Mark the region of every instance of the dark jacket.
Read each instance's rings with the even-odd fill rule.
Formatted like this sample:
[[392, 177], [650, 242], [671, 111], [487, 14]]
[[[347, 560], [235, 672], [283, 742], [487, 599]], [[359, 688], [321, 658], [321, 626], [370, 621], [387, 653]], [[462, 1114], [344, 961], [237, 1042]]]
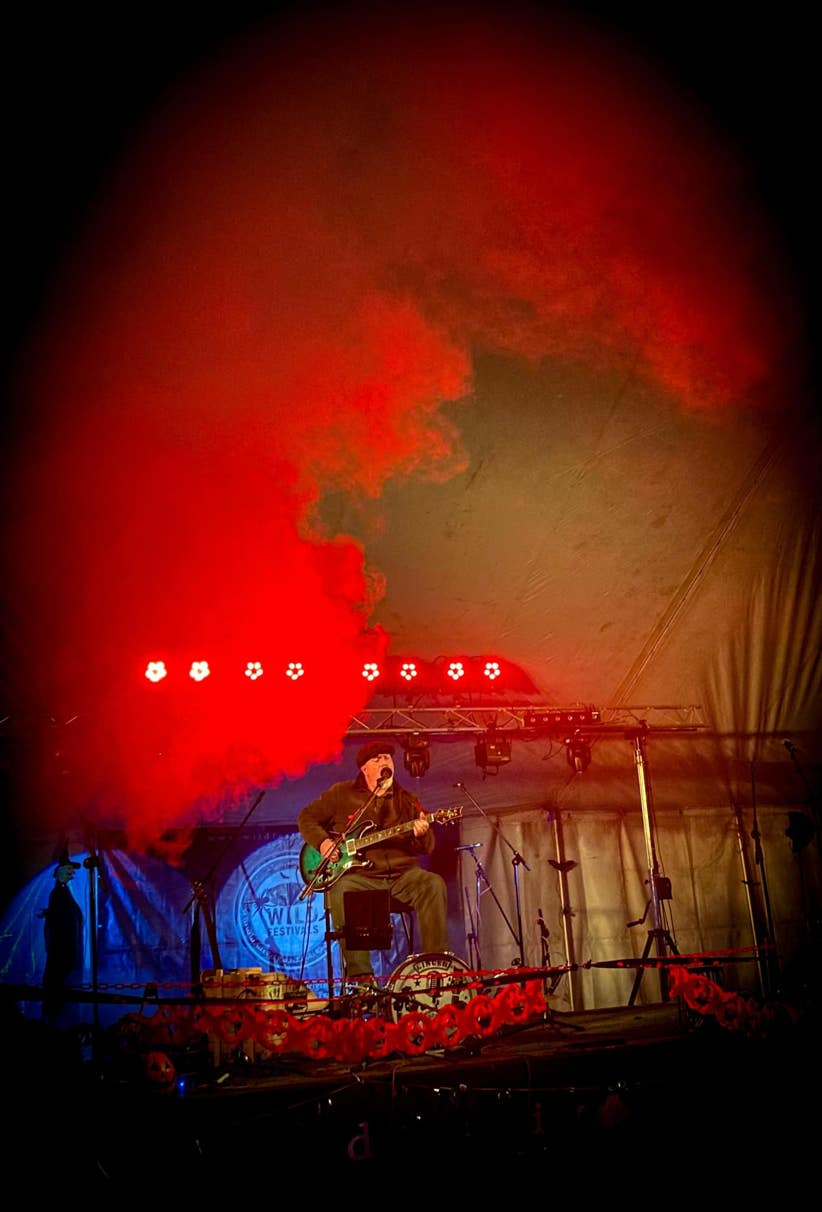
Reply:
[[367, 811], [351, 833], [346, 831], [357, 812], [368, 802], [370, 795], [363, 777], [360, 773], [355, 780], [337, 782], [301, 810], [297, 818], [297, 826], [305, 842], [318, 850], [325, 837], [336, 839], [345, 830], [348, 837], [359, 837], [366, 843], [369, 834], [399, 827], [395, 835], [362, 850], [363, 857], [370, 862], [369, 875], [390, 876], [416, 865], [434, 850], [435, 839], [433, 827], [422, 838], [414, 838], [410, 823], [425, 811], [414, 795], [394, 782], [388, 795], [373, 799]]
[[50, 894], [44, 922], [44, 936], [46, 948], [46, 962], [43, 975], [43, 987], [49, 989], [59, 988], [68, 983], [74, 983], [82, 979], [84, 921], [82, 911], [66, 884], [55, 883]]

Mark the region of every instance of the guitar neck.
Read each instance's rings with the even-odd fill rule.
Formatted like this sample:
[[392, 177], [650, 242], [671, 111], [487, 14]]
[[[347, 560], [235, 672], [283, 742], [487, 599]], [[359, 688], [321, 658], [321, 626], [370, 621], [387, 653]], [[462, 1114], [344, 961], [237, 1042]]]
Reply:
[[[352, 851], [361, 850], [366, 847], [370, 846], [413, 829], [414, 821], [411, 820], [374, 833], [367, 832], [360, 838], [349, 839], [347, 845]], [[426, 818], [430, 823], [434, 818], [433, 814], [426, 814]]]

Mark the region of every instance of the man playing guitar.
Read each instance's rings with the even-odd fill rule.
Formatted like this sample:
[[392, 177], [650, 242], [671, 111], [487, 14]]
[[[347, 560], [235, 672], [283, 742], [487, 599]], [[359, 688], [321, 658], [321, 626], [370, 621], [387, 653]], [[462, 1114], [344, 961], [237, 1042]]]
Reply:
[[[346, 950], [343, 933], [345, 924], [344, 895], [347, 891], [388, 890], [392, 899], [415, 912], [422, 952], [447, 952], [447, 889], [444, 879], [422, 863], [433, 851], [436, 842], [431, 821], [415, 796], [397, 783], [394, 776], [394, 745], [382, 739], [364, 744], [357, 754], [357, 778], [335, 783], [298, 813], [297, 826], [309, 852], [313, 852], [320, 887], [324, 888], [335, 933], [339, 936], [345, 981], [358, 986], [376, 985], [369, 951]], [[312, 862], [301, 857], [301, 867], [304, 878], [311, 872]]]

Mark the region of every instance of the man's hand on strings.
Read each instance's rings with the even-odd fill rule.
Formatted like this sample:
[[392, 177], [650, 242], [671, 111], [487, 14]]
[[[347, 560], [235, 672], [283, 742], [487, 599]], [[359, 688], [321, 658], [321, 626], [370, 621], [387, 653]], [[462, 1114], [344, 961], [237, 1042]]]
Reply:
[[320, 853], [323, 859], [328, 859], [329, 862], [336, 862], [340, 856], [339, 851], [333, 839], [329, 837], [322, 840], [319, 847]]
[[428, 831], [430, 827], [430, 823], [424, 812], [413, 822], [413, 835], [415, 838], [419, 838], [425, 835]]

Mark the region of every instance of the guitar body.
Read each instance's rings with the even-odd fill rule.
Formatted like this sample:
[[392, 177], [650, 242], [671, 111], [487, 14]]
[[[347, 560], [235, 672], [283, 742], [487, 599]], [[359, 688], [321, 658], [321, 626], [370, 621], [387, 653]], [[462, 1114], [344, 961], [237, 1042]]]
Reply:
[[[364, 836], [375, 829], [374, 822], [366, 822], [357, 830], [356, 834], [341, 844], [340, 856], [336, 862], [327, 864], [318, 879], [316, 886], [318, 891], [323, 891], [331, 886], [347, 871], [357, 868], [367, 868], [373, 865], [356, 850], [356, 844]], [[300, 875], [306, 884], [310, 883], [323, 860], [319, 850], [305, 843], [300, 851], [299, 862]]]
[[[302, 846], [299, 857], [299, 872], [306, 885], [313, 885], [312, 891], [325, 891], [348, 871], [357, 868], [367, 868], [373, 865], [362, 852], [371, 846], [405, 832], [413, 831], [414, 820], [410, 820], [384, 830], [376, 830], [375, 823], [368, 821], [360, 824], [354, 833], [338, 843], [339, 857], [333, 862], [326, 862], [318, 850], [306, 843]], [[461, 818], [462, 807], [452, 807], [426, 816], [430, 823], [451, 823]]]

